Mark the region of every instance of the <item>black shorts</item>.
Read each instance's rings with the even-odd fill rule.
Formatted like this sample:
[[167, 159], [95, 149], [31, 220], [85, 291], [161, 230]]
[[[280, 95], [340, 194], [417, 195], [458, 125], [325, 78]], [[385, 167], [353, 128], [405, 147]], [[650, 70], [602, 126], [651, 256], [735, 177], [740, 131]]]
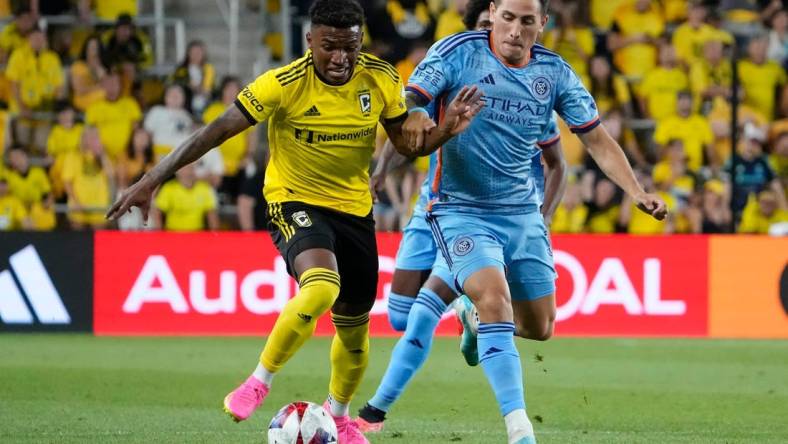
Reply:
[[371, 213], [365, 217], [361, 217], [321, 207], [293, 201], [294, 202], [268, 203], [267, 215], [268, 229], [277, 248], [286, 261], [288, 273], [298, 280], [294, 265], [295, 258], [302, 252], [310, 249], [319, 248], [331, 250], [336, 257], [341, 283], [338, 300], [369, 310], [375, 302], [378, 282], [378, 255], [374, 220]]

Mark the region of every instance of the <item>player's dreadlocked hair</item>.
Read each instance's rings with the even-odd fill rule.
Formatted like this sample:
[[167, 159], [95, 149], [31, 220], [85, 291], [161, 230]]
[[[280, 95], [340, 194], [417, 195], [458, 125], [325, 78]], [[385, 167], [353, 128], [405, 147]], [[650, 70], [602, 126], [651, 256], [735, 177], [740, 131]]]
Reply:
[[[539, 0], [543, 16], [544, 15], [548, 13], [548, 12], [550, 0]], [[497, 6], [500, 2], [500, 0], [490, 0], [493, 1]], [[472, 1], [472, 3], [476, 3], [474, 2]]]
[[355, 26], [363, 26], [364, 20], [364, 12], [357, 0], [315, 0], [311, 6], [309, 12], [311, 23], [314, 25], [323, 25], [338, 28], [349, 28]]

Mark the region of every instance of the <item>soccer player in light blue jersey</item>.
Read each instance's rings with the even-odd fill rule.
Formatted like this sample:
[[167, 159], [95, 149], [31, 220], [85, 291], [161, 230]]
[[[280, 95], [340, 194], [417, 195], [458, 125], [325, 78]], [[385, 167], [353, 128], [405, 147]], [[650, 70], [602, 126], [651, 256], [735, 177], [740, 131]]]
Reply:
[[526, 414], [521, 363], [513, 338], [516, 329], [520, 336], [548, 339], [552, 334], [555, 311], [555, 273], [549, 237], [538, 209], [537, 195], [533, 180], [521, 180], [530, 175], [531, 161], [537, 142], [550, 120], [553, 109], [578, 134], [600, 168], [636, 202], [640, 209], [661, 220], [666, 214], [665, 204], [658, 196], [646, 193], [636, 179], [621, 148], [600, 124], [595, 101], [563, 58], [534, 43], [547, 21], [547, 0], [491, 0], [490, 11], [493, 25], [491, 32], [468, 32], [451, 36], [436, 43], [411, 76], [407, 96], [409, 116], [402, 128], [412, 146], [420, 146], [427, 133], [436, 125], [422, 110], [424, 105], [435, 101], [437, 114], [467, 84], [477, 84], [484, 93], [486, 105], [463, 134], [442, 146], [428, 216], [435, 238], [459, 289], [470, 297], [477, 309], [479, 318], [477, 343], [481, 365], [494, 393], [506, 426], [509, 444], [535, 443], [533, 428]]
[[[382, 430], [386, 414], [428, 356], [434, 332], [446, 307], [457, 297], [454, 288], [453, 278], [443, 257], [438, 254], [431, 229], [425, 218], [438, 160], [438, 152], [430, 156], [430, 167], [412, 216], [404, 230], [397, 256], [388, 303], [389, 320], [394, 329], [406, 332], [395, 346], [388, 368], [374, 396], [359, 412], [358, 423], [363, 432], [378, 432]], [[538, 142], [540, 150], [534, 150], [532, 160], [534, 178], [522, 178], [536, 181], [543, 216], [549, 219], [559, 204], [566, 181], [566, 169], [560, 144], [560, 135], [554, 115]], [[470, 28], [489, 29], [489, 1], [473, 0], [467, 6], [463, 22]], [[395, 155], [393, 147], [387, 143], [384, 147], [371, 180], [373, 191], [381, 186], [390, 164], [400, 164], [404, 157]], [[467, 328], [463, 335], [462, 351], [469, 365], [478, 365], [478, 359], [475, 335]], [[543, 155], [549, 169], [546, 181], [541, 160]], [[470, 307], [462, 313], [469, 312], [473, 305], [463, 295], [463, 306]], [[436, 119], [432, 102], [427, 107], [428, 114]]]

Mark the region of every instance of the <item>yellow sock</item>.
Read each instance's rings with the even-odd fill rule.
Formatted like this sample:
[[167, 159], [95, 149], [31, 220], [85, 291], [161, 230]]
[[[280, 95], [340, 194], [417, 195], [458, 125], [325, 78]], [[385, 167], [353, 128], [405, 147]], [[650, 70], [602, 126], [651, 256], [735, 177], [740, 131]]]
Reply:
[[279, 371], [282, 367], [314, 332], [318, 318], [331, 308], [339, 294], [340, 288], [340, 279], [338, 274], [332, 270], [321, 268], [313, 268], [302, 273], [300, 280], [300, 289], [297, 295], [287, 303], [277, 320], [261, 354], [260, 361], [264, 368], [272, 373]]
[[337, 401], [344, 404], [349, 403], [357, 389], [362, 379], [368, 364], [369, 342], [369, 313], [357, 316], [345, 316], [332, 313], [332, 320], [336, 329], [336, 333], [332, 341], [331, 354], [331, 363], [332, 369], [329, 390], [329, 394]]

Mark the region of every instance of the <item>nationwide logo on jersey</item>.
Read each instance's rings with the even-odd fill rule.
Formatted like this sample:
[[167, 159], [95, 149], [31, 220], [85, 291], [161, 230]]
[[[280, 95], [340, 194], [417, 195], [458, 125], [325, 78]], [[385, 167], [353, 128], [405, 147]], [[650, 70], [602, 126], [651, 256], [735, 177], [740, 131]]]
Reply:
[[481, 79], [480, 79], [478, 83], [495, 85], [496, 83], [494, 79], [493, 74], [491, 73]]
[[551, 84], [548, 79], [544, 77], [538, 77], [533, 81], [532, 86], [532, 90], [535, 96], [540, 99], [546, 99], [550, 93]]
[[362, 90], [357, 93], [359, 102], [360, 110], [365, 116], [370, 114], [372, 106], [371, 103], [371, 95], [369, 90]]
[[[11, 270], [3, 270], [0, 274], [0, 319], [7, 324], [34, 324], [33, 315], [25, 302], [25, 298], [41, 324], [71, 324], [71, 318], [62, 301], [34, 246], [29, 245], [18, 252], [11, 255], [9, 259]], [[14, 275], [19, 283], [18, 287], [14, 280]]]
[[463, 256], [469, 253], [473, 249], [474, 245], [473, 241], [470, 237], [464, 236], [457, 239], [454, 243], [453, 249], [455, 254], [459, 256]]
[[312, 105], [304, 114], [305, 117], [314, 117], [321, 116], [321, 114], [316, 106], [317, 105]]
[[300, 211], [293, 213], [292, 218], [298, 226], [305, 228], [312, 226], [312, 222], [308, 215], [307, 215], [305, 211]]

